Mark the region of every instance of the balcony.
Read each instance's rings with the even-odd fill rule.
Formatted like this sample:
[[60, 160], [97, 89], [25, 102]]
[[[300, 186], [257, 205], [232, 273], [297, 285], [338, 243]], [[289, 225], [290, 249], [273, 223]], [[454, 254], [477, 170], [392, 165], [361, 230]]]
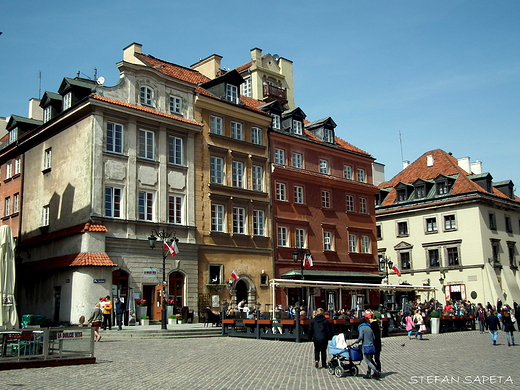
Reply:
[[264, 86], [263, 84], [263, 92], [264, 100], [268, 102], [270, 102], [276, 100], [280, 102], [282, 104], [286, 104], [287, 102], [287, 94], [286, 89], [279, 88], [272, 85], [265, 84]]

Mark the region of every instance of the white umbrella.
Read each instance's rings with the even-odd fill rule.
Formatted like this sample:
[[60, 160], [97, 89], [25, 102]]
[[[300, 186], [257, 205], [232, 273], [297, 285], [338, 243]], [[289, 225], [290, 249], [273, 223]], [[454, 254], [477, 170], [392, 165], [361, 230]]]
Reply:
[[11, 228], [8, 226], [4, 225], [0, 227], [0, 288], [2, 303], [2, 310], [0, 310], [0, 325], [4, 326], [8, 329], [18, 328], [18, 318], [16, 310], [16, 304], [14, 295], [15, 281], [15, 257], [14, 253], [15, 245]]

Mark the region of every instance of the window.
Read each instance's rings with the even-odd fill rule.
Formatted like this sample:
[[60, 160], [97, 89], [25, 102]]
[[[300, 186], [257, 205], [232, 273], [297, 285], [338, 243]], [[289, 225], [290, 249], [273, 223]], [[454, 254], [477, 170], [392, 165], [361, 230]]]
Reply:
[[182, 114], [182, 99], [179, 97], [174, 96], [170, 96], [169, 103], [170, 109], [170, 113], [175, 114]]
[[355, 212], [354, 197], [351, 195], [346, 195], [346, 208], [347, 212]]
[[42, 226], [49, 226], [50, 214], [50, 207], [49, 205], [45, 205], [42, 209]]
[[333, 237], [332, 232], [328, 231], [324, 231], [323, 234], [323, 239], [324, 251], [332, 251], [333, 249]]
[[416, 198], [424, 198], [426, 196], [425, 191], [425, 186], [423, 185], [419, 186], [418, 185], [415, 189], [416, 194]]
[[262, 210], [253, 210], [253, 234], [256, 236], [265, 236], [265, 212]]
[[149, 221], [153, 221], [154, 195], [153, 193], [140, 191], [139, 193], [138, 206], [138, 212], [140, 220]]
[[510, 267], [517, 268], [517, 264], [515, 256], [515, 242], [507, 242], [508, 250], [508, 254]]
[[211, 116], [210, 119], [210, 131], [212, 134], [221, 135], [223, 134], [223, 121], [221, 117]]
[[437, 194], [439, 195], [443, 195], [448, 194], [449, 190], [448, 183], [446, 182], [439, 182], [436, 187], [437, 189]]
[[278, 226], [278, 246], [281, 247], [287, 247], [288, 245], [288, 232], [287, 227]]
[[153, 106], [153, 90], [146, 86], [144, 86], [140, 88], [140, 101], [141, 105], [152, 106]]
[[505, 215], [505, 224], [506, 232], [511, 233], [512, 233], [512, 225], [510, 216]]
[[15, 214], [19, 212], [19, 193], [15, 193], [13, 197], [13, 213]]
[[105, 216], [108, 217], [121, 218], [121, 209], [122, 191], [120, 188], [112, 187], [105, 187]]
[[376, 237], [378, 240], [382, 239], [382, 225], [376, 225]]
[[400, 263], [401, 269], [409, 269], [411, 268], [410, 253], [411, 252], [401, 252], [399, 253], [400, 259]]
[[352, 179], [352, 167], [347, 165], [344, 165], [344, 178], [350, 180]]
[[360, 213], [364, 214], [368, 214], [367, 199], [365, 198], [360, 198]]
[[276, 182], [276, 200], [282, 201], [286, 201], [286, 187], [285, 183]]
[[272, 128], [278, 130], [280, 130], [281, 126], [279, 125], [281, 124], [280, 120], [280, 116], [276, 114], [271, 114], [272, 120]]
[[362, 253], [366, 254], [370, 253], [370, 240], [368, 236], [362, 236], [361, 239], [361, 245]]
[[218, 204], [212, 204], [211, 209], [211, 230], [214, 232], [224, 232], [224, 205]]
[[238, 103], [239, 101], [238, 97], [239, 97], [238, 93], [238, 89], [237, 86], [229, 84], [226, 84], [226, 100], [227, 100], [234, 103]]
[[285, 150], [276, 148], [275, 151], [275, 164], [284, 165], [285, 165]]
[[10, 215], [11, 213], [11, 199], [12, 198], [8, 197], [6, 199], [5, 197], [4, 210], [4, 216], [6, 217]]
[[454, 230], [457, 228], [455, 219], [455, 215], [448, 215], [444, 216], [444, 224], [445, 230]]
[[69, 109], [72, 105], [72, 92], [68, 92], [63, 96], [62, 105], [63, 110], [65, 110]]
[[263, 144], [262, 139], [262, 129], [258, 127], [252, 127], [252, 138], [251, 142], [254, 144], [258, 145], [262, 145]]
[[439, 249], [430, 249], [426, 252], [428, 253], [429, 267], [432, 268], [439, 267], [440, 265]]
[[107, 123], [106, 142], [106, 151], [109, 152], [117, 153], [121, 154], [123, 151], [123, 126], [119, 124], [109, 122]]
[[500, 250], [500, 240], [498, 239], [491, 239], [492, 251], [492, 256], [493, 266], [499, 266], [501, 265], [500, 260], [500, 254], [499, 256]]
[[349, 252], [354, 253], [358, 252], [357, 251], [357, 236], [353, 234], [349, 234]]
[[21, 172], [21, 159], [20, 157], [16, 157], [14, 161], [14, 175], [20, 174]]
[[224, 163], [222, 158], [218, 157], [211, 156], [210, 159], [210, 179], [211, 183], [218, 184], [223, 184], [223, 171], [224, 167], [223, 166]]
[[365, 171], [364, 169], [357, 169], [357, 173], [358, 181], [363, 183], [366, 182]]
[[302, 122], [297, 120], [293, 120], [292, 123], [293, 133], [298, 135], [302, 135], [303, 133], [303, 124]]
[[241, 84], [241, 94], [244, 96], [248, 97], [252, 97], [252, 82], [251, 77], [248, 77], [244, 79], [244, 83]]
[[299, 204], [304, 204], [304, 190], [302, 186], [296, 186], [295, 184], [294, 189], [294, 203]]
[[446, 248], [446, 252], [448, 260], [448, 265], [451, 266], [455, 266], [459, 265], [459, 259], [458, 248], [456, 247], [448, 247], [450, 248]]
[[241, 207], [234, 207], [233, 210], [233, 233], [236, 234], [245, 234], [245, 209]]
[[208, 284], [222, 284], [222, 267], [223, 266], [219, 265], [210, 264], [209, 267], [209, 271], [208, 273], [209, 277]]
[[295, 168], [299, 168], [299, 169], [303, 168], [303, 155], [300, 153], [293, 153], [292, 156], [292, 166]]
[[397, 223], [398, 237], [404, 236], [408, 236], [408, 226], [407, 222], [399, 222]]
[[305, 229], [297, 228], [295, 231], [295, 236], [296, 240], [295, 245], [296, 243], [296, 248], [305, 248], [306, 246], [306, 233]]
[[168, 219], [169, 223], [176, 224], [182, 224], [183, 196], [170, 195], [168, 205]]
[[432, 218], [426, 218], [426, 230], [428, 233], [437, 232], [437, 228], [436, 219], [435, 217], [430, 217]]
[[397, 196], [397, 201], [406, 201], [407, 199], [407, 194], [405, 189], [398, 189], [396, 190]]
[[253, 165], [252, 170], [252, 180], [253, 190], [256, 191], [263, 191], [263, 167], [261, 166]]
[[243, 181], [244, 173], [244, 164], [241, 162], [233, 161], [232, 164], [232, 183], [233, 187], [243, 188], [244, 186], [244, 179]]
[[323, 141], [329, 143], [334, 143], [334, 134], [332, 129], [324, 129], [324, 137]]
[[322, 190], [321, 194], [322, 202], [322, 208], [330, 208], [331, 206], [330, 191], [328, 191]]
[[325, 174], [329, 174], [329, 164], [328, 160], [322, 159], [320, 159], [320, 173]]
[[16, 127], [9, 131], [9, 141], [8, 139], [9, 144], [10, 144], [16, 141], [18, 137], [18, 133], [19, 133], [18, 127]]
[[238, 140], [242, 140], [243, 138], [242, 128], [242, 124], [237, 122], [231, 122], [231, 137], [234, 139]]
[[168, 163], [178, 165], [183, 165], [183, 140], [182, 138], [170, 136], [168, 139]]
[[139, 153], [138, 157], [148, 159], [153, 161], [155, 157], [154, 152], [154, 132], [145, 130], [139, 130]]
[[52, 106], [46, 106], [44, 110], [44, 124], [52, 119]]
[[50, 149], [46, 149], [44, 153], [44, 170], [50, 170], [52, 166], [52, 148], [48, 148]]
[[6, 180], [11, 178], [12, 176], [12, 161], [10, 161], [6, 163], [5, 178]]
[[494, 230], [498, 229], [497, 228], [496, 223], [495, 214], [491, 213], [490, 212], [488, 216], [489, 224], [489, 229]]

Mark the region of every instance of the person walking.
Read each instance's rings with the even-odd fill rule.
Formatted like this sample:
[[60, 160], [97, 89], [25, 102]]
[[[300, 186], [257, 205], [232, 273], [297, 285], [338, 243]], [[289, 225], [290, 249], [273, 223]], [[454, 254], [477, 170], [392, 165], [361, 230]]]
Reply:
[[89, 318], [88, 321], [93, 329], [94, 333], [94, 341], [99, 341], [101, 340], [101, 336], [99, 333], [99, 327], [101, 326], [103, 317], [100, 307], [101, 306], [99, 302], [98, 301], [95, 305], [94, 309], [93, 309]]
[[115, 305], [116, 323], [118, 327], [118, 330], [122, 330], [123, 320], [123, 316], [125, 312], [126, 306], [125, 308], [125, 303], [120, 300], [120, 298], [116, 298], [115, 301]]
[[489, 315], [487, 316], [486, 321], [491, 337], [492, 345], [496, 345], [496, 344], [498, 337], [498, 331], [500, 327], [500, 322], [494, 310], [491, 310]]
[[405, 324], [408, 337], [411, 341], [412, 337], [411, 336], [415, 327], [413, 320], [409, 312], [405, 312]]
[[381, 335], [381, 330], [379, 320], [373, 312], [370, 322], [370, 326], [374, 334], [374, 346], [375, 348], [374, 361], [377, 371], [381, 372], [381, 365], [380, 356], [382, 348]]
[[420, 340], [424, 339], [423, 338], [423, 335], [421, 329], [421, 325], [424, 325], [424, 320], [422, 316], [421, 311], [420, 309], [417, 309], [413, 317], [413, 324], [414, 322], [416, 332], [415, 337], [416, 339], [418, 335]]
[[[361, 318], [361, 323], [358, 328], [359, 336], [357, 340], [352, 343], [354, 344], [361, 343], [362, 345], [363, 359], [367, 365], [367, 374], [362, 378], [367, 379], [374, 379], [379, 380], [381, 375], [380, 371], [376, 368], [375, 363], [373, 359], [376, 351], [374, 345], [374, 333], [369, 323], [369, 319], [365, 317]], [[372, 370], [374, 373], [371, 375]]]
[[479, 330], [480, 334], [483, 334], [486, 326], [486, 314], [483, 307], [481, 306], [480, 306], [477, 312], [477, 319], [479, 326]]
[[103, 322], [102, 327], [104, 331], [108, 327], [110, 331], [111, 330], [112, 324], [112, 318], [111, 320], [113, 306], [109, 296], [107, 295], [104, 302], [103, 309]]
[[511, 311], [506, 311], [503, 315], [502, 317], [503, 329], [505, 333], [508, 345], [508, 346], [515, 345], [514, 338], [515, 323], [513, 322], [514, 316], [512, 316]]
[[309, 341], [314, 342], [314, 352], [315, 368], [319, 368], [320, 357], [321, 355], [321, 362], [322, 368], [327, 368], [327, 349], [328, 341], [333, 337], [333, 332], [330, 324], [324, 315], [324, 311], [321, 307], [316, 310], [317, 314], [311, 321], [309, 326], [308, 335]]

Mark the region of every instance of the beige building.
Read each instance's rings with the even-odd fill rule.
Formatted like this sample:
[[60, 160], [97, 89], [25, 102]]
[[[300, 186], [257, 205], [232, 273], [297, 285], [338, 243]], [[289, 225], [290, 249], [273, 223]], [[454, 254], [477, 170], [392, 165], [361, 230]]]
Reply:
[[[514, 195], [512, 181], [493, 182], [490, 173], [483, 173], [481, 162], [471, 163], [468, 158], [457, 159], [442, 150], [434, 150], [424, 154], [389, 181], [379, 184], [380, 191], [376, 198], [376, 210], [379, 256], [381, 260], [390, 260], [400, 269], [401, 277], [390, 271], [389, 284], [433, 285], [440, 289], [435, 298], [440, 301], [465, 299], [475, 303], [495, 302], [499, 298], [510, 305], [520, 298], [520, 278], [518, 274], [518, 253], [520, 242], [520, 199]], [[420, 300], [434, 298], [421, 293]], [[399, 297], [394, 297], [399, 304]]]

